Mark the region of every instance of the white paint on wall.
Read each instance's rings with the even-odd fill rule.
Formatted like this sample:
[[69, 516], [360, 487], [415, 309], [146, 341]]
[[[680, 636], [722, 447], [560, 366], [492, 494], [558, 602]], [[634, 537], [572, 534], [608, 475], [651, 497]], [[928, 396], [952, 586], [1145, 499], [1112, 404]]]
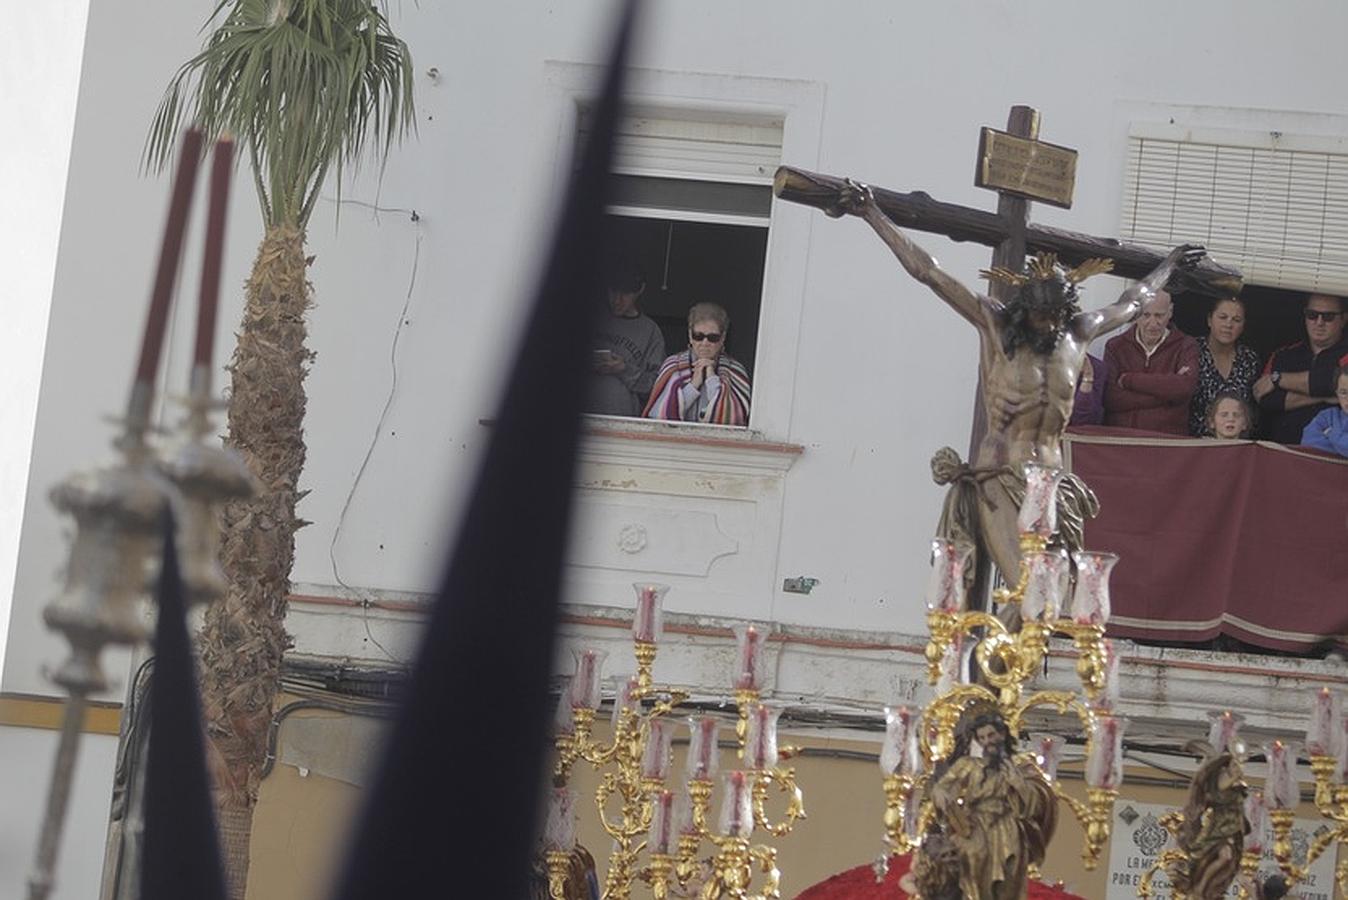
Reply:
[[6, 26], [0, 33], [0, 112], [8, 124], [0, 146], [0, 271], [5, 272], [5, 286], [0, 292], [0, 430], [0, 667], [3, 671], [23, 512], [29, 487], [30, 458], [60, 230], [89, 0], [53, 0], [42, 3], [5, 3], [3, 17]]

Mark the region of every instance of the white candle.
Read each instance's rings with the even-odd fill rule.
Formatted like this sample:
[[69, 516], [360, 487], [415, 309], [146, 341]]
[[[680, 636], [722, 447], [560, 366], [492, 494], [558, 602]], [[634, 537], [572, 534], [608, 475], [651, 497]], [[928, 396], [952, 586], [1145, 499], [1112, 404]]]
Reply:
[[687, 784], [685, 783], [679, 791], [676, 799], [674, 813], [675, 825], [680, 835], [695, 835], [699, 833], [695, 817], [695, 806]]
[[1106, 639], [1101, 642], [1104, 659], [1103, 686], [1099, 697], [1094, 704], [1096, 708], [1108, 711], [1115, 709], [1118, 702], [1120, 689], [1119, 684], [1119, 670], [1120, 658], [1112, 640]]
[[744, 772], [737, 770], [726, 773], [723, 784], [722, 800], [718, 825], [719, 832], [724, 836], [746, 839], [751, 835], [754, 827], [752, 798], [750, 777]]
[[651, 826], [650, 824], [648, 849], [652, 854], [671, 855], [671, 844], [676, 832], [674, 807], [675, 796], [672, 791], [662, 790], [653, 799]]
[[1340, 784], [1348, 785], [1348, 716], [1340, 720], [1338, 728], [1338, 748], [1335, 781]]
[[905, 706], [898, 707], [885, 707], [886, 735], [882, 745], [880, 757], [880, 764], [883, 774], [912, 774], [915, 769], [911, 756], [917, 745], [917, 718], [912, 709]]
[[570, 680], [569, 676], [564, 682], [557, 703], [554, 716], [554, 734], [558, 736], [565, 735], [574, 735], [575, 731], [574, 713], [571, 701]]
[[1056, 735], [1040, 735], [1035, 742], [1035, 757], [1040, 769], [1049, 781], [1055, 780], [1060, 762], [1065, 741], [1063, 737]]
[[552, 789], [544, 830], [544, 843], [547, 850], [569, 852], [575, 847], [576, 821], [574, 810], [574, 796], [568, 787], [558, 787]]
[[1250, 829], [1244, 840], [1244, 852], [1256, 855], [1262, 855], [1269, 829], [1269, 821], [1268, 812], [1263, 793], [1259, 791], [1253, 791], [1247, 796], [1244, 808], [1244, 814]]
[[1296, 754], [1294, 746], [1276, 740], [1264, 746], [1267, 768], [1264, 789], [1264, 798], [1270, 810], [1295, 809], [1300, 803], [1300, 791], [1296, 775]]
[[1111, 715], [1097, 714], [1094, 718], [1090, 732], [1090, 739], [1085, 774], [1088, 786], [1103, 789], [1118, 789], [1122, 781], [1123, 769], [1123, 734], [1127, 724], [1125, 719]]
[[777, 728], [781, 709], [759, 703], [750, 708], [744, 760], [754, 769], [769, 769], [775, 767], [779, 760]]
[[1023, 534], [1034, 534], [1044, 538], [1050, 537], [1057, 530], [1056, 495], [1059, 484], [1064, 475], [1062, 470], [1027, 462], [1024, 466], [1025, 494], [1017, 516], [1017, 528]]
[[1340, 717], [1340, 709], [1339, 698], [1326, 687], [1322, 687], [1315, 694], [1309, 725], [1306, 735], [1306, 750], [1310, 756], [1336, 756], [1338, 748]]
[[1068, 559], [1063, 551], [1036, 551], [1026, 555], [1028, 579], [1021, 603], [1022, 618], [1027, 621], [1041, 621], [1051, 623], [1057, 620], [1060, 611], [1065, 579], [1068, 572]]
[[1072, 604], [1072, 618], [1078, 625], [1105, 625], [1110, 615], [1109, 575], [1120, 558], [1111, 552], [1080, 551], [1073, 554], [1077, 572], [1077, 581]]
[[575, 673], [572, 680], [570, 697], [573, 708], [582, 708], [597, 709], [602, 701], [602, 687], [601, 676], [603, 664], [607, 655], [606, 651], [587, 649], [573, 651], [575, 662]]
[[1243, 717], [1230, 711], [1208, 713], [1210, 724], [1208, 736], [1208, 742], [1214, 749], [1215, 753], [1231, 752], [1235, 755], [1240, 755], [1243, 751], [1243, 747], [1238, 738], [1239, 728], [1243, 721]]
[[926, 598], [928, 608], [945, 612], [957, 612], [963, 610], [966, 602], [963, 572], [972, 553], [972, 547], [943, 539], [937, 539], [932, 542], [932, 561]]
[[630, 676], [626, 679], [617, 678], [615, 698], [611, 721], [612, 726], [616, 729], [626, 710], [636, 714], [640, 707], [640, 702], [636, 697], [639, 687], [638, 679], [634, 676]]
[[637, 593], [637, 602], [633, 625], [633, 637], [635, 641], [646, 643], [658, 643], [662, 635], [662, 617], [663, 597], [669, 589], [667, 585], [647, 583], [637, 583], [633, 585]]
[[734, 628], [737, 644], [737, 659], [734, 686], [737, 690], [760, 690], [762, 685], [763, 671], [763, 642], [766, 635], [754, 625], [742, 624]]
[[718, 767], [718, 742], [719, 720], [712, 716], [689, 717], [690, 741], [686, 769], [689, 779], [706, 781], [713, 778]]
[[664, 780], [668, 773], [672, 759], [672, 746], [673, 726], [668, 720], [661, 718], [654, 718], [649, 721], [648, 732], [643, 748], [641, 764], [641, 775], [642, 779]]

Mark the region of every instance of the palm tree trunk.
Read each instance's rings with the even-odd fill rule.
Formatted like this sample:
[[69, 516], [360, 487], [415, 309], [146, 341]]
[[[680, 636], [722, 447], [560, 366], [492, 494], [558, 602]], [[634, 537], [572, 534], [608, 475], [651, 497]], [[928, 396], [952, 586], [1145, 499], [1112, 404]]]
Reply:
[[287, 226], [270, 227], [261, 242], [247, 286], [244, 313], [232, 362], [227, 443], [241, 453], [260, 484], [258, 493], [248, 500], [229, 503], [223, 512], [221, 562], [230, 587], [224, 599], [207, 609], [202, 636], [202, 693], [208, 733], [212, 743], [219, 819], [226, 852], [225, 865], [231, 900], [243, 900], [249, 865], [249, 839], [275, 698], [279, 690], [282, 657], [290, 642], [284, 624], [296, 530], [304, 524], [294, 513], [302, 495], [297, 484], [306, 458], [302, 427], [306, 404], [304, 382], [312, 354], [306, 347], [305, 315], [311, 300], [302, 230]]

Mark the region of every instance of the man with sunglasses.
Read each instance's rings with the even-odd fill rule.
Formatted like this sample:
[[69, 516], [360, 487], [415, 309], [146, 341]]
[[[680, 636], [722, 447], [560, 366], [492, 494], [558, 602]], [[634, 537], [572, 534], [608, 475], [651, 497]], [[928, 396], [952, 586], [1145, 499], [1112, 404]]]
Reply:
[[1345, 298], [1324, 294], [1313, 293], [1308, 296], [1304, 310], [1307, 339], [1280, 349], [1271, 356], [1260, 379], [1253, 386], [1253, 393], [1263, 413], [1265, 438], [1284, 444], [1299, 444], [1305, 427], [1319, 412], [1335, 403], [1333, 379], [1341, 359], [1348, 355], [1348, 341], [1344, 339]]

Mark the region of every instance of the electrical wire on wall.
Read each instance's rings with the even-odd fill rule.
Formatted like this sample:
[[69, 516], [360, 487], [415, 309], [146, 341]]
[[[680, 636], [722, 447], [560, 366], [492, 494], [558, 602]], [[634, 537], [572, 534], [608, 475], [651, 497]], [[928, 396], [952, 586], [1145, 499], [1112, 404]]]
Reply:
[[368, 590], [351, 587], [341, 576], [335, 548], [339, 540], [354, 497], [382, 435], [384, 426], [397, 394], [399, 379], [397, 352], [401, 334], [408, 321], [407, 316], [414, 293], [422, 241], [421, 217], [415, 209], [385, 207], [354, 199], [331, 200], [323, 198], [339, 205], [349, 204], [371, 210], [376, 224], [380, 224], [379, 213], [398, 213], [407, 214], [414, 227], [414, 251], [405, 298], [393, 332], [389, 351], [390, 385], [364, 456], [353, 479], [342, 506], [329, 546], [329, 556], [332, 574], [336, 583], [359, 599], [362, 613], [362, 623], [367, 638], [386, 658], [400, 666], [407, 666], [410, 661], [398, 657], [388, 650], [374, 635], [369, 622], [369, 610], [374, 602]]

